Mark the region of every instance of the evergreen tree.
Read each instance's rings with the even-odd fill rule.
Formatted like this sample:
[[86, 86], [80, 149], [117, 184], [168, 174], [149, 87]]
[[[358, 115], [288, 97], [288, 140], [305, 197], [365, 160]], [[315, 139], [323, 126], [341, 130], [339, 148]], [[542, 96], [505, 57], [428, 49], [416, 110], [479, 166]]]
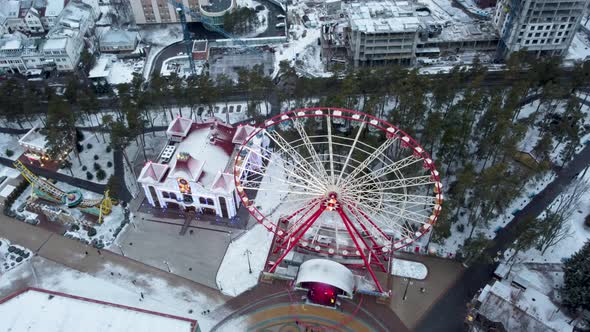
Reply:
[[574, 312], [578, 310], [590, 310], [590, 241], [587, 241], [581, 249], [572, 256], [564, 261], [564, 285], [562, 289], [562, 294], [563, 304], [572, 311]]

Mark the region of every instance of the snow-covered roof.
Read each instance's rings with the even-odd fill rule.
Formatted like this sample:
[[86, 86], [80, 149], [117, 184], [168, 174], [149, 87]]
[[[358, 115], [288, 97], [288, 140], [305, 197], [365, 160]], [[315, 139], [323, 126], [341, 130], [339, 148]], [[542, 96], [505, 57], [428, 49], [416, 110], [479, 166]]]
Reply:
[[167, 130], [167, 135], [172, 135], [177, 136], [186, 137], [191, 128], [193, 122], [192, 119], [185, 118], [179, 116], [170, 123]]
[[61, 12], [65, 6], [66, 0], [47, 0], [47, 5], [45, 13], [45, 16], [58, 16]]
[[501, 322], [508, 331], [546, 331], [565, 332], [572, 331], [573, 327], [568, 324], [569, 319], [559, 309], [547, 296], [532, 288], [522, 289], [513, 287], [497, 280], [493, 285], [486, 285], [477, 300], [482, 303], [479, 309], [479, 313], [491, 320]]
[[40, 129], [36, 126], [30, 130], [22, 137], [18, 141], [20, 145], [28, 149], [31, 149], [38, 152], [44, 152], [46, 146], [47, 140], [46, 136], [40, 133]]
[[194, 182], [198, 181], [198, 180], [202, 173], [205, 162], [201, 160], [196, 159], [188, 153], [184, 152], [179, 152], [173, 162], [169, 176], [176, 178], [184, 178]]
[[111, 59], [110, 58], [101, 56], [97, 60], [95, 66], [90, 70], [88, 78], [99, 78], [108, 77], [110, 72], [108, 68], [108, 65]]
[[349, 11], [351, 28], [358, 31], [370, 33], [405, 32], [417, 31], [420, 25], [419, 19], [413, 13], [411, 9], [407, 9], [389, 2], [365, 2], [361, 3], [353, 3]]
[[19, 17], [20, 13], [20, 5], [21, 7], [20, 1], [14, 0], [0, 0], [0, 11], [8, 18], [15, 18]]
[[296, 280], [296, 286], [306, 282], [316, 282], [323, 283], [334, 286], [345, 292], [348, 296], [352, 296], [355, 284], [353, 273], [342, 264], [326, 259], [311, 259], [300, 265], [298, 274]]
[[82, 331], [89, 332], [155, 331], [180, 332], [191, 332], [195, 330], [197, 324], [195, 320], [102, 301], [61, 293], [34, 288], [30, 288], [12, 295], [0, 301], [0, 330], [5, 331], [74, 332]]
[[16, 38], [7, 38], [5, 39], [0, 39], [0, 49], [5, 51], [16, 50], [21, 49], [22, 43], [20, 39]]
[[255, 129], [253, 126], [247, 125], [240, 125], [236, 130], [236, 132], [232, 140], [232, 143], [237, 144], [243, 144], [248, 137]]
[[195, 40], [193, 43], [192, 52], [205, 52], [207, 48], [208, 42], [207, 40]]
[[60, 37], [56, 38], [51, 38], [47, 39], [43, 45], [43, 50], [61, 50], [65, 49], [68, 42], [68, 39], [64, 37]]
[[100, 37], [100, 44], [104, 46], [105, 45], [123, 45], [134, 44], [138, 38], [138, 32], [132, 31], [123, 30], [115, 29], [109, 29], [103, 33]]
[[161, 181], [169, 167], [168, 165], [156, 163], [149, 161], [143, 168], [139, 176], [138, 181], [144, 183], [157, 183]]
[[216, 177], [211, 186], [211, 190], [214, 191], [224, 193], [226, 194], [232, 192], [235, 188], [235, 184], [233, 180], [233, 176], [229, 174], [220, 172], [219, 171]]

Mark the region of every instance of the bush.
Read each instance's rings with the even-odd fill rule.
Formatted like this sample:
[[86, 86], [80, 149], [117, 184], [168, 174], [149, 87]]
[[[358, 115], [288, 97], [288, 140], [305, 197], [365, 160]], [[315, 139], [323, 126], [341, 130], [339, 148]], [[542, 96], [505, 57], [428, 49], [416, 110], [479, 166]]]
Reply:
[[99, 158], [99, 156], [98, 155], [94, 155], [94, 160], [98, 160]]
[[113, 149], [109, 146], [107, 146], [106, 151], [108, 153], [110, 153], [112, 150]]
[[95, 162], [93, 166], [94, 170], [97, 171], [101, 169], [101, 168], [100, 164], [99, 164]]
[[87, 149], [92, 149], [93, 145], [90, 143], [89, 142], [86, 146]]
[[80, 153], [84, 150], [84, 149], [83, 145], [82, 145], [78, 143], [76, 144], [76, 148], [79, 154]]
[[88, 233], [87, 233], [89, 237], [92, 237], [96, 235], [97, 233], [96, 229], [94, 227], [90, 227], [88, 230]]
[[107, 162], [107, 167], [110, 168], [113, 166], [112, 162], [110, 161]]
[[14, 155], [14, 151], [9, 149], [6, 149], [5, 153], [7, 157], [12, 157]]
[[586, 216], [585, 221], [585, 225], [588, 227], [590, 227], [590, 214]]
[[78, 142], [83, 141], [85, 137], [82, 131], [81, 131], [77, 129], [76, 130], [76, 139]]
[[85, 171], [87, 171], [88, 167], [87, 169], [87, 166], [83, 165], [85, 166], [82, 166], [82, 170]]
[[72, 224], [70, 228], [71, 231], [78, 231], [80, 228], [78, 225], [74, 224]]
[[104, 170], [100, 169], [99, 169], [96, 174], [96, 178], [100, 181], [104, 180], [106, 177], [106, 172]]
[[466, 227], [462, 224], [458, 224], [460, 225], [457, 225], [457, 231], [463, 233], [465, 228]]
[[92, 173], [88, 172], [86, 173], [86, 177], [88, 180], [92, 180], [94, 177]]

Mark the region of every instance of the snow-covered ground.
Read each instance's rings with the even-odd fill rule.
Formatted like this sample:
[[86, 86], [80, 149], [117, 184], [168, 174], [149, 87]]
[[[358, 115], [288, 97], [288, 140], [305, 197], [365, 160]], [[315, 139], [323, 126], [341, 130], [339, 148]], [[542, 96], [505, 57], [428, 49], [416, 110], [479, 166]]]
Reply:
[[584, 31], [579, 31], [581, 32], [577, 32], [571, 43], [565, 58], [567, 60], [585, 60], [590, 54], [590, 41], [587, 35]]
[[428, 269], [423, 263], [395, 258], [392, 261], [392, 269], [391, 274], [395, 276], [402, 277], [417, 279], [422, 280], [426, 278], [428, 274]]
[[218, 298], [212, 298], [194, 290], [169, 284], [168, 282], [153, 275], [143, 274], [137, 274], [119, 265], [113, 266], [107, 264], [93, 276], [54, 263], [39, 257], [34, 258], [34, 270], [32, 270], [30, 264], [22, 265], [3, 275], [0, 279], [0, 292], [6, 292], [6, 289], [11, 289], [13, 283], [25, 280], [34, 280], [30, 286], [66, 293], [108, 302], [151, 310], [168, 314], [197, 319], [201, 331], [209, 331], [214, 323], [208, 316], [202, 316], [201, 312], [208, 309], [213, 310], [224, 303]]
[[[164, 61], [163, 62], [161, 70], [160, 75], [164, 77], [170, 76], [172, 73], [176, 73], [180, 77], [188, 77], [191, 73], [189, 58], [185, 55], [182, 55], [169, 58]], [[203, 71], [205, 63], [201, 61], [194, 62], [195, 66], [195, 75], [201, 75]]]
[[[265, 9], [257, 12], [257, 16], [260, 23], [258, 27], [253, 31], [247, 34], [246, 37], [254, 37], [262, 33], [267, 30], [268, 24], [268, 17], [269, 11], [265, 5]], [[261, 3], [253, 0], [237, 0], [237, 7], [247, 7], [253, 9], [257, 6], [262, 5]]]
[[28, 249], [18, 245], [13, 245], [6, 239], [0, 237], [0, 276], [17, 267], [21, 264], [25, 262], [32, 257], [32, 252]]
[[117, 206], [113, 206], [112, 211], [109, 215], [103, 217], [103, 221], [102, 224], [95, 224], [92, 226], [96, 231], [96, 235], [92, 236], [92, 237], [88, 235], [88, 231], [81, 227], [77, 230], [68, 230], [64, 235], [64, 236], [81, 240], [83, 242], [87, 243], [96, 242], [99, 247], [107, 247], [114, 241], [124, 226], [123, 222], [124, 220], [124, 209], [119, 205]]
[[[12, 160], [16, 160], [25, 150], [18, 144], [19, 136], [17, 135], [13, 135], [2, 133], [0, 133], [0, 156], [11, 159]], [[7, 155], [10, 153], [6, 153], [10, 150], [14, 153], [10, 156]]]
[[[84, 131], [84, 140], [79, 143], [83, 146], [83, 150], [79, 154], [80, 159], [79, 160], [73, 151], [70, 153], [69, 158], [72, 164], [71, 170], [66, 168], [60, 169], [57, 172], [64, 174], [78, 178], [91, 181], [96, 183], [105, 184], [110, 176], [114, 174], [113, 153], [106, 150], [107, 143], [104, 142], [102, 135], [95, 133]], [[95, 162], [107, 175], [101, 180], [97, 178], [97, 171], [94, 167]], [[109, 134], [104, 134], [104, 140], [108, 142], [110, 141]], [[92, 179], [87, 179], [87, 172], [91, 173], [93, 177]], [[97, 160], [95, 160], [95, 156], [99, 156]]]
[[[222, 293], [232, 296], [236, 296], [253, 287], [257, 284], [259, 276], [264, 267], [269, 250], [272, 242], [273, 234], [266, 229], [263, 225], [258, 224], [241, 237], [231, 243], [227, 250], [221, 265], [217, 273], [217, 284]], [[248, 256], [249, 256], [252, 273], [249, 273]]]

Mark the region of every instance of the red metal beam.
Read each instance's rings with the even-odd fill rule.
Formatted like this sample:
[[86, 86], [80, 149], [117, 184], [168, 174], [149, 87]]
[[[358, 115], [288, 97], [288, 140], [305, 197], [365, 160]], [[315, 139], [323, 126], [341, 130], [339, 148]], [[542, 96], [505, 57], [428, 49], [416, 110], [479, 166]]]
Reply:
[[[291, 234], [297, 234], [297, 230], [301, 229], [302, 226], [306, 224], [306, 222], [310, 220], [308, 218], [303, 224], [299, 224], [299, 223], [313, 208], [318, 206], [318, 205], [322, 203], [317, 203], [314, 205], [309, 206], [307, 211], [291, 226], [289, 228], [285, 233], [281, 238], [279, 244], [280, 242], [280, 244], [276, 246], [273, 252], [274, 253], [278, 252], [281, 248], [284, 248], [286, 244], [287, 244]], [[291, 231], [296, 228], [295, 233]]]
[[300, 233], [269, 270], [270, 273], [273, 273], [276, 268], [282, 261], [286, 256], [298, 243], [301, 238], [311, 226], [319, 217], [325, 210], [324, 206], [320, 206], [320, 208], [305, 222], [300, 226], [294, 234]]
[[389, 236], [382, 231], [381, 228], [376, 225], [365, 213], [353, 204], [348, 204], [354, 207], [372, 226], [379, 231], [382, 235], [388, 239], [391, 239], [391, 236]]
[[348, 233], [349, 233], [363, 260], [366, 268], [367, 268], [377, 287], [380, 292], [383, 293], [383, 289], [380, 284], [365, 255], [359, 245], [355, 237], [351, 228], [351, 222], [343, 211], [340, 207], [336, 209], [341, 217], [347, 229]]
[[[369, 250], [371, 256], [377, 261], [376, 264], [381, 268], [383, 272], [387, 273], [387, 270], [373, 250], [373, 248], [369, 247], [369, 246], [358, 230], [354, 225], [350, 219], [347, 220], [349, 221], [350, 225], [362, 242], [365, 247]], [[368, 232], [367, 233], [367, 234], [371, 240], [375, 243], [375, 242]], [[364, 228], [364, 226], [359, 222], [360, 226]]]

